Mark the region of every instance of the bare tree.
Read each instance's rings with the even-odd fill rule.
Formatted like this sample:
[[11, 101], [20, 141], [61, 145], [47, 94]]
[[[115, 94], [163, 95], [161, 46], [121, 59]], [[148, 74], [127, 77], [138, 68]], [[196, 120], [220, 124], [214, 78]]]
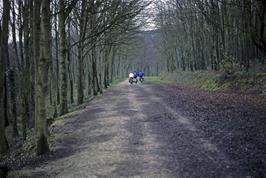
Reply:
[[7, 110], [5, 110], [4, 103], [5, 93], [7, 92], [4, 87], [6, 78], [5, 75], [5, 67], [8, 56], [8, 32], [9, 28], [10, 8], [10, 4], [9, 0], [4, 0], [3, 3], [3, 16], [2, 23], [0, 26], [0, 42], [1, 46], [0, 51], [0, 97], [0, 155], [8, 152], [9, 148], [6, 138], [5, 132], [6, 120], [6, 114]]

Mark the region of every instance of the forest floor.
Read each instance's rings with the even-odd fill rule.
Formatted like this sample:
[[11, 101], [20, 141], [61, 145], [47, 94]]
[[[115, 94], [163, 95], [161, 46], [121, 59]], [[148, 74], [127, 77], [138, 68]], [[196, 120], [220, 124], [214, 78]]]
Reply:
[[153, 178], [158, 177], [165, 178], [169, 177], [210, 178], [216, 177], [227, 178], [259, 178], [266, 177], [266, 96], [244, 95], [219, 92], [210, 92], [184, 87], [162, 84], [155, 84], [151, 82], [144, 82], [143, 84], [131, 85], [124, 81], [93, 100], [81, 113], [58, 124], [54, 124], [51, 131], [55, 138], [51, 153], [45, 155], [41, 161], [33, 162], [24, 166], [21, 172], [27, 173], [28, 177], [148, 177]]

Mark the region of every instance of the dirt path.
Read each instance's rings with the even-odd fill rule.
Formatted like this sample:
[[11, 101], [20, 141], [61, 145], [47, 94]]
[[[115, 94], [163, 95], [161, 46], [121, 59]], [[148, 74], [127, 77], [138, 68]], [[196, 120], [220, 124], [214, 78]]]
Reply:
[[[249, 178], [254, 177], [265, 176], [265, 169], [260, 169], [250, 170], [249, 167], [242, 164], [245, 160], [234, 158], [230, 153], [238, 153], [240, 150], [227, 150], [228, 144], [234, 144], [227, 141], [229, 131], [221, 133], [218, 127], [225, 128], [225, 125], [218, 124], [219, 117], [214, 127], [213, 122], [205, 122], [201, 119], [207, 117], [205, 112], [199, 111], [197, 116], [190, 115], [196, 111], [186, 110], [185, 106], [190, 104], [182, 101], [187, 91], [181, 89], [182, 98], [175, 94], [176, 89], [156, 86], [151, 84], [135, 85], [129, 85], [126, 81], [111, 89], [90, 103], [87, 107], [78, 117], [71, 119], [61, 128], [57, 128], [56, 132], [61, 138], [55, 143], [55, 152], [56, 158], [38, 167], [33, 169], [33, 177], [144, 177], [148, 177], [152, 178], [159, 177], [163, 178], [172, 177], [194, 177], [211, 178], [216, 177], [227, 178], [244, 177]], [[260, 156], [260, 167], [265, 165], [265, 151], [256, 153]], [[206, 131], [206, 127], [212, 129], [216, 127], [220, 139], [214, 140], [215, 130], [210, 130]], [[260, 149], [265, 149], [265, 143], [260, 139]], [[172, 105], [174, 100], [177, 105]], [[236, 133], [230, 132], [231, 135]], [[258, 116], [262, 116], [260, 112]], [[258, 162], [254, 162], [255, 166]]]

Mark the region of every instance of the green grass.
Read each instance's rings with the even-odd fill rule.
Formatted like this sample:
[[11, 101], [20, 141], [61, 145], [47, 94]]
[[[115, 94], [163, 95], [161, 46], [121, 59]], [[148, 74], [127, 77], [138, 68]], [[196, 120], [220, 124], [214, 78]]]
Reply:
[[30, 170], [19, 170], [17, 171], [13, 171], [9, 172], [8, 177], [9, 178], [23, 178], [32, 176], [32, 174]]
[[206, 71], [197, 71], [193, 72], [187, 71], [176, 71], [172, 73], [165, 73], [167, 72], [162, 73], [157, 77], [146, 77], [145, 79], [153, 83], [160, 84], [170, 84], [186, 86], [197, 88], [204, 90], [213, 91], [219, 91], [232, 90], [245, 93], [266, 94], [266, 73], [255, 73], [237, 72], [229, 76], [224, 74], [220, 72]]
[[218, 90], [220, 86], [219, 86], [218, 82], [219, 74], [213, 72], [207, 71], [198, 71], [194, 72], [186, 71], [175, 71], [177, 72], [169, 73], [162, 73], [159, 75], [159, 79], [163, 81], [165, 82], [163, 83], [175, 84], [187, 86], [190, 86], [203, 89], [206, 90]]

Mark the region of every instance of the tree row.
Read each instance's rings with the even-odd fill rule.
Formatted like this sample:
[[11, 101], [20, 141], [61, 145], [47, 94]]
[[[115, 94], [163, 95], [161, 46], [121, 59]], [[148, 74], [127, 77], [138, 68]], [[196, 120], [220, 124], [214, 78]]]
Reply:
[[66, 114], [73, 105], [79, 105], [92, 96], [103, 92], [114, 80], [125, 76], [129, 63], [126, 53], [132, 46], [133, 39], [143, 25], [140, 20], [142, 11], [150, 4], [141, 0], [16, 0], [4, 0], [0, 12], [0, 36], [1, 42], [0, 54], [1, 58], [0, 65], [0, 155], [8, 152], [10, 144], [18, 138], [27, 139], [28, 135], [34, 133], [36, 138], [36, 150], [38, 155], [49, 151], [48, 137], [49, 133], [47, 121], [51, 118]]

